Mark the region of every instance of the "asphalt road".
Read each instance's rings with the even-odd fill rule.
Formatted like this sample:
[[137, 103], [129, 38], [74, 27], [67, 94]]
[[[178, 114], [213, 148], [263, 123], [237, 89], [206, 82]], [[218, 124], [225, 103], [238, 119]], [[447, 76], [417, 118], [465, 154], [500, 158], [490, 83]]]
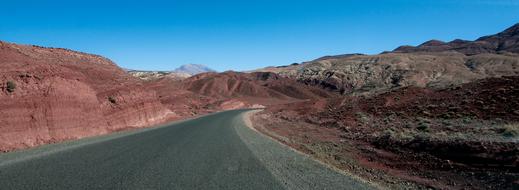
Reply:
[[371, 187], [353, 177], [339, 173], [252, 130], [245, 125], [242, 117], [246, 110], [237, 110], [218, 113], [190, 120], [159, 127], [115, 134], [76, 141], [50, 145], [22, 151], [0, 154], [0, 189], [90, 189], [230, 189], [371, 189]]

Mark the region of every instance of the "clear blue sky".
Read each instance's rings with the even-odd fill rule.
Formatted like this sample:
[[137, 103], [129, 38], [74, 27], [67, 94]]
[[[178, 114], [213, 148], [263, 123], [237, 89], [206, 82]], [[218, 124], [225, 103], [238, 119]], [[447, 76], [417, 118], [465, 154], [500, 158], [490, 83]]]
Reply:
[[100, 1], [96, 0], [80, 1], [19, 1], [11, 0], [1, 2], [0, 21], [0, 40], [18, 43], [67, 48], [106, 56], [125, 68], [152, 70], [171, 70], [185, 63], [204, 64], [217, 70], [245, 70], [274, 65], [282, 65], [311, 60], [324, 55], [351, 53], [375, 54], [405, 44], [416, 45], [431, 38], [447, 41], [457, 38], [473, 40], [480, 36], [496, 33], [514, 24], [519, 22], [519, 1], [511, 0], [352, 0], [220, 0], [208, 1], [186, 0], [158, 1]]

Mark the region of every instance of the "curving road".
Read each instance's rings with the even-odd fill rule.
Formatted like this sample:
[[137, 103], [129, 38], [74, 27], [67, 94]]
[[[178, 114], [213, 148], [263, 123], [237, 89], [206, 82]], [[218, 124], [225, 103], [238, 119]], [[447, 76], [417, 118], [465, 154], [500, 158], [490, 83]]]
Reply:
[[85, 189], [225, 189], [372, 189], [372, 187], [351, 177], [334, 171], [304, 155], [295, 152], [248, 128], [243, 121], [243, 114], [249, 110], [233, 110], [159, 127], [115, 134], [76, 141], [44, 146], [19, 152], [0, 154], [0, 189], [51, 189], [56, 190]]

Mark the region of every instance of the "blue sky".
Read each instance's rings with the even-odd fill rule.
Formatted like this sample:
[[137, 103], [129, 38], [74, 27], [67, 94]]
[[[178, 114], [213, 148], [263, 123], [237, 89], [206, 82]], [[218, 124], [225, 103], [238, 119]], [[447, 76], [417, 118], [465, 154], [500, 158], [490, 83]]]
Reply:
[[0, 21], [0, 40], [18, 43], [67, 48], [102, 55], [111, 59], [122, 67], [134, 69], [153, 70], [171, 70], [186, 63], [203, 64], [220, 71], [229, 70], [247, 70], [268, 66], [282, 65], [310, 60], [326, 55], [354, 53], [376, 54], [405, 44], [416, 45], [430, 39], [449, 41], [457, 38], [473, 40], [480, 36], [496, 33], [519, 22], [519, 1], [509, 0], [316, 0], [232, 0], [206, 1], [188, 0], [156, 1], [152, 0], [142, 1], [49, 1], [5, 1], [1, 2]]

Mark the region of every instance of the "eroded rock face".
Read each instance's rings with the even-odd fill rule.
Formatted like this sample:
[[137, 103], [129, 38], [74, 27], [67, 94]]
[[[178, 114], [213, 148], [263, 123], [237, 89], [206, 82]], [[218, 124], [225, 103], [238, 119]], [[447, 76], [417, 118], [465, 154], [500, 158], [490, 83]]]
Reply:
[[491, 54], [483, 54], [468, 56], [458, 53], [444, 52], [446, 53], [392, 53], [370, 56], [362, 55], [339, 59], [330, 59], [306, 63], [295, 71], [281, 71], [279, 74], [295, 78], [300, 81], [308, 84], [317, 85], [333, 91], [338, 91], [345, 94], [355, 92], [369, 92], [407, 86], [430, 87], [442, 87], [469, 82], [478, 79], [490, 77], [511, 76], [519, 74], [519, 58], [515, 56]]
[[[48, 48], [29, 46], [0, 42], [0, 150], [4, 151], [33, 146], [70, 139], [74, 139], [101, 134], [132, 127], [144, 127], [165, 121], [170, 111], [160, 103], [154, 91], [148, 89], [138, 80], [128, 75], [111, 61], [100, 56], [81, 53], [64, 49]], [[9, 87], [8, 83], [15, 84], [15, 88]]]

